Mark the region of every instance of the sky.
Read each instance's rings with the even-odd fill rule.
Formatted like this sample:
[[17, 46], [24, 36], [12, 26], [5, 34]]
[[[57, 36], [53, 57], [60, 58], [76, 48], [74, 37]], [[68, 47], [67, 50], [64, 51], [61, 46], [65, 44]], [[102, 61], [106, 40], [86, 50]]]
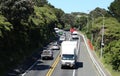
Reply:
[[107, 10], [108, 10], [108, 8], [110, 5], [114, 0], [48, 0], [48, 2], [54, 6], [56, 7], [54, 8], [58, 8], [61, 9], [66, 13], [77, 12], [81, 12], [88, 13], [93, 10], [97, 7], [103, 8]]

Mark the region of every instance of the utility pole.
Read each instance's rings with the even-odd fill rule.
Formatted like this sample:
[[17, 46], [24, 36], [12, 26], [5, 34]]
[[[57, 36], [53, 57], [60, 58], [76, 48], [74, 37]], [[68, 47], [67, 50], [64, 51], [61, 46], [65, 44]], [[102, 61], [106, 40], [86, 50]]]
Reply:
[[[103, 54], [103, 46], [104, 46], [104, 25], [106, 24], [104, 23], [105, 20], [104, 20], [104, 15], [101, 12], [97, 12], [97, 13], [99, 13], [100, 15], [102, 15], [102, 18], [103, 18], [103, 23], [102, 23], [102, 38], [101, 38], [101, 46], [100, 47], [101, 47], [101, 50], [100, 50], [100, 58], [102, 58], [103, 55], [102, 54]], [[96, 12], [96, 11], [95, 11]], [[93, 18], [92, 19], [93, 19]], [[93, 23], [92, 24], [93, 24]]]
[[88, 33], [88, 25], [89, 27], [88, 22], [89, 24], [88, 16], [87, 17], [87, 32], [85, 33]]
[[101, 47], [101, 52], [100, 57], [102, 58], [103, 51], [104, 41], [104, 16], [101, 12], [100, 14], [101, 14], [103, 18], [102, 30], [102, 34]]

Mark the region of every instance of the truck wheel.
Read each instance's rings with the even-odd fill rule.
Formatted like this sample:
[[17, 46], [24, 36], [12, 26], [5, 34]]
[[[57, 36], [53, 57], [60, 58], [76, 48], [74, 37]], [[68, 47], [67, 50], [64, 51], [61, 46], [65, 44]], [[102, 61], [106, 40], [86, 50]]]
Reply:
[[44, 57], [40, 58], [43, 60], [44, 60]]
[[73, 67], [73, 69], [76, 69], [76, 63]]
[[61, 64], [61, 69], [63, 69], [63, 66]]
[[55, 59], [53, 58], [55, 57], [51, 57], [51, 60]]

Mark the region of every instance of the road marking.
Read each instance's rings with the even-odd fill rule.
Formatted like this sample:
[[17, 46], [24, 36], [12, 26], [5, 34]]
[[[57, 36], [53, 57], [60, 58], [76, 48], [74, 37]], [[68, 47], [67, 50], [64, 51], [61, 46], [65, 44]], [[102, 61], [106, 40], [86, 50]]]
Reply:
[[75, 68], [73, 71], [73, 75], [71, 76], [75, 76]]
[[87, 50], [89, 54], [91, 59], [98, 71], [100, 75], [101, 76], [106, 76], [106, 75], [100, 66], [91, 53], [89, 47], [88, 47], [86, 39], [84, 35], [83, 34], [79, 34], [83, 37], [83, 39], [87, 48]]
[[31, 69], [37, 64], [38, 60], [29, 68], [28, 69], [25, 73], [22, 74], [22, 76], [26, 76], [24, 75], [29, 72], [30, 68]]
[[56, 59], [47, 73], [46, 76], [51, 76], [51, 75], [53, 72], [58, 63], [60, 58], [60, 54], [59, 54]]

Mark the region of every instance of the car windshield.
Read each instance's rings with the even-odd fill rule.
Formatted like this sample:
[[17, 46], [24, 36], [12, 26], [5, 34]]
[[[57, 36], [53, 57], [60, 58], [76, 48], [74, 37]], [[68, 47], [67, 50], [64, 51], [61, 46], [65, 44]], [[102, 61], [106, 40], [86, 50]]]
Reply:
[[55, 46], [59, 46], [56, 44], [52, 45]]
[[71, 35], [78, 35], [74, 33], [74, 34]]
[[62, 57], [63, 60], [74, 60], [75, 56], [74, 58], [74, 55], [71, 55], [63, 54]]
[[59, 38], [63, 39], [66, 37], [62, 36]]

